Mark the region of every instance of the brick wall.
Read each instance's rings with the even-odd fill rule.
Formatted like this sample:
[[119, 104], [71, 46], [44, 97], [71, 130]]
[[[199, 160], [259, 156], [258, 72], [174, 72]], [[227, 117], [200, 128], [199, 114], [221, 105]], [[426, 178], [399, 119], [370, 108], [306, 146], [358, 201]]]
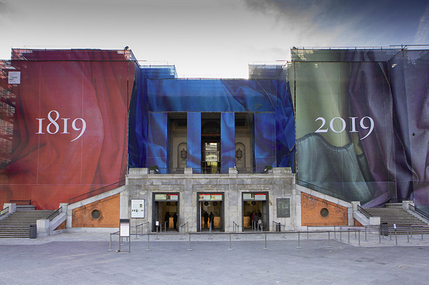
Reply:
[[302, 226], [321, 226], [344, 225], [348, 225], [348, 210], [347, 208], [325, 200], [313, 196], [305, 193], [301, 193], [301, 216]]
[[112, 228], [119, 227], [120, 207], [120, 194], [116, 194], [99, 201], [74, 209], [72, 213], [72, 227], [101, 227]]

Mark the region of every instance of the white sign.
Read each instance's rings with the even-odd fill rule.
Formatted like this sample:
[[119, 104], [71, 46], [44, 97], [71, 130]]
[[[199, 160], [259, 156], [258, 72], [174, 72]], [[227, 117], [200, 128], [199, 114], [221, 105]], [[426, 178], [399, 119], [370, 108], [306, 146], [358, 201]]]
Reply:
[[144, 218], [144, 200], [131, 200], [131, 218]]
[[120, 236], [123, 237], [129, 237], [130, 235], [130, 225], [128, 221], [128, 223], [124, 222], [120, 222]]
[[21, 72], [17, 71], [10, 71], [8, 74], [8, 84], [20, 84], [21, 82], [20, 83], [21, 77]]

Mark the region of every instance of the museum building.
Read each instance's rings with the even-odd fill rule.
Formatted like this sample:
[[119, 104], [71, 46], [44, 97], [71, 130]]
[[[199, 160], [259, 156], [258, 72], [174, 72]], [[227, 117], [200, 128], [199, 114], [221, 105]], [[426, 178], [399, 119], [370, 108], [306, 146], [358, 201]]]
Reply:
[[[210, 79], [178, 78], [174, 65], [141, 65], [130, 50], [39, 50], [13, 49], [11, 60], [1, 62], [2, 117], [0, 121], [2, 134], [0, 143], [2, 156], [0, 201], [5, 207], [17, 201], [27, 201], [38, 209], [62, 209], [63, 219], [51, 230], [69, 228], [117, 228], [121, 219], [130, 219], [132, 227], [147, 227], [148, 231], [199, 231], [296, 230], [309, 226], [353, 225], [363, 223], [363, 217], [354, 215], [357, 205], [378, 206], [388, 201], [423, 200], [428, 196], [422, 179], [417, 181], [403, 171], [391, 172], [391, 165], [400, 166], [404, 159], [396, 153], [391, 160], [373, 160], [372, 152], [389, 153], [388, 143], [400, 144], [390, 137], [395, 133], [397, 118], [394, 107], [381, 118], [375, 109], [368, 108], [372, 90], [360, 90], [356, 82], [360, 80], [369, 86], [387, 73], [386, 89], [379, 83], [376, 87], [388, 93], [378, 107], [393, 106], [385, 100], [399, 100], [395, 93], [400, 87], [394, 73], [408, 63], [403, 50], [344, 50], [338, 51], [292, 50], [293, 62], [285, 65], [249, 65], [249, 79]], [[428, 198], [420, 204], [424, 209]], [[412, 128], [407, 114], [405, 121]], [[401, 80], [408, 84], [407, 76]]]

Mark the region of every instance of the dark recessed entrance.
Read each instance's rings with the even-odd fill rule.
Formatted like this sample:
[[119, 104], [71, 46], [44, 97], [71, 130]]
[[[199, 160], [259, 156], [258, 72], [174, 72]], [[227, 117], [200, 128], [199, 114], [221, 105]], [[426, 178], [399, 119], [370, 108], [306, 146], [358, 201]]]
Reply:
[[[197, 229], [199, 232], [206, 231], [224, 231], [224, 202], [223, 204], [224, 197], [224, 193], [197, 193], [198, 199], [197, 222]], [[212, 214], [212, 220], [210, 217]]]
[[152, 221], [152, 231], [157, 231], [157, 227], [159, 227], [158, 230], [167, 231], [179, 231], [179, 193], [153, 193]]
[[269, 231], [269, 219], [268, 192], [243, 192], [242, 195], [243, 206], [242, 204], [243, 214], [242, 213], [243, 220], [242, 222], [243, 226], [243, 230], [258, 230]]

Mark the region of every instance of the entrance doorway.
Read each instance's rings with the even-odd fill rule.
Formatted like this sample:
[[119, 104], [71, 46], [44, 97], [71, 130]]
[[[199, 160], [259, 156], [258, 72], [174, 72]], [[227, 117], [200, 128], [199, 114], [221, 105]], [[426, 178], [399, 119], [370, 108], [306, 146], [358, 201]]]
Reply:
[[161, 231], [179, 231], [179, 193], [153, 193], [152, 221], [152, 232]]
[[243, 226], [243, 230], [258, 230], [269, 231], [269, 215], [268, 196], [268, 192], [245, 192], [241, 194], [243, 203], [242, 208], [242, 214], [243, 220], [242, 222]]
[[223, 193], [214, 193], [210, 194], [204, 193], [198, 193], [197, 229], [199, 232], [208, 231], [224, 231], [224, 212]]

